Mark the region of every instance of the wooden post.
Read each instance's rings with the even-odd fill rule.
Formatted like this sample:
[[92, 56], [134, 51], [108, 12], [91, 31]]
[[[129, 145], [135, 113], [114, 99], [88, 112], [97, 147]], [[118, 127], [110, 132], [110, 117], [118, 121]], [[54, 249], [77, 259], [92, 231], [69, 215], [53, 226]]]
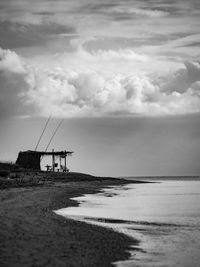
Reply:
[[67, 169], [66, 162], [66, 150], [65, 153], [65, 159], [64, 157], [65, 161], [65, 173]]
[[62, 170], [62, 166], [61, 155], [59, 156], [60, 164], [60, 170]]
[[52, 149], [52, 167], [53, 173], [55, 170], [55, 160], [54, 149]]

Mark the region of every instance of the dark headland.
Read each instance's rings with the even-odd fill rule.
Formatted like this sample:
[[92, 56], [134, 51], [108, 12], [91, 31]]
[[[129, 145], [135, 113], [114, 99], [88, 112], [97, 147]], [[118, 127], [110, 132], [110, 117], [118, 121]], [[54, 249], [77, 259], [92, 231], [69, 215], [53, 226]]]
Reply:
[[55, 214], [53, 210], [70, 206], [77, 206], [79, 203], [69, 198], [80, 196], [84, 194], [95, 193], [108, 186], [121, 185], [134, 182], [120, 179], [105, 177], [104, 178], [78, 173], [56, 173], [48, 174], [45, 172], [37, 172], [15, 171], [15, 169], [7, 171], [4, 164], [4, 170], [0, 170], [0, 266], [4, 267], [55, 266], [53, 267], [68, 266], [72, 266], [76, 267], [81, 266], [112, 266], [112, 262], [128, 259], [130, 255], [128, 251], [132, 245], [137, 245], [138, 241], [124, 235], [108, 229], [65, 218]]

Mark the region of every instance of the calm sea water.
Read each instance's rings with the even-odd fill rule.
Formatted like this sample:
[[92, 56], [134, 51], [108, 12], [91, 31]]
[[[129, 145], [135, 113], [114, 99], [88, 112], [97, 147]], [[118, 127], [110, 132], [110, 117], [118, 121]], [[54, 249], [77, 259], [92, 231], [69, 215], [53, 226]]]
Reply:
[[164, 179], [156, 181], [158, 183], [136, 184], [108, 188], [97, 194], [90, 194], [75, 199], [80, 203], [79, 207], [64, 208], [55, 212], [58, 214], [79, 220], [83, 220], [89, 223], [100, 225], [104, 227], [110, 227], [117, 231], [122, 232], [128, 235], [132, 236], [140, 241], [137, 251], [132, 250], [132, 257], [127, 261], [114, 263], [118, 266], [123, 266], [156, 267], [154, 266], [165, 267], [177, 266], [184, 267], [195, 267], [200, 266], [200, 181], [196, 180], [186, 179], [180, 180], [180, 178], [171, 180]]

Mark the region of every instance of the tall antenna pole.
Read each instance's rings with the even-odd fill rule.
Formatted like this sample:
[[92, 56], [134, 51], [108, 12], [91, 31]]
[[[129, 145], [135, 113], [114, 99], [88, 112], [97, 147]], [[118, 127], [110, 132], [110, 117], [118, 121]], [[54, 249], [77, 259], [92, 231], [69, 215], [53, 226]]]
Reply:
[[45, 152], [46, 152], [53, 139], [61, 125], [64, 119], [62, 119], [56, 128], [51, 138], [50, 139], [48, 144], [45, 150]]
[[36, 151], [41, 140], [44, 133], [51, 118], [51, 116], [49, 116], [48, 120], [47, 120], [42, 132], [38, 140], [37, 144], [35, 148], [35, 152]]

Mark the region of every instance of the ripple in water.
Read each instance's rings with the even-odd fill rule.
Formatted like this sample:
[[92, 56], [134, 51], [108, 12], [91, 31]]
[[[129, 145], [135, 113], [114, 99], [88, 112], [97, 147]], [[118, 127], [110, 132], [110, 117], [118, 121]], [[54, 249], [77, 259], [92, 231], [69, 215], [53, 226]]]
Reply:
[[113, 187], [102, 191], [101, 193], [75, 198], [80, 203], [79, 207], [72, 207], [66, 208], [56, 211], [56, 213], [68, 217], [79, 220], [83, 220], [87, 222], [105, 227], [110, 227], [115, 230], [134, 237], [140, 241], [139, 247], [134, 247], [132, 251], [132, 258], [127, 261], [114, 263], [118, 266], [158, 267], [169, 267], [173, 266], [184, 267], [194, 267], [199, 266], [200, 258], [200, 209], [199, 205], [200, 201], [200, 181], [186, 181], [174, 180], [172, 181], [163, 181], [159, 183], [134, 184], [130, 185]]

